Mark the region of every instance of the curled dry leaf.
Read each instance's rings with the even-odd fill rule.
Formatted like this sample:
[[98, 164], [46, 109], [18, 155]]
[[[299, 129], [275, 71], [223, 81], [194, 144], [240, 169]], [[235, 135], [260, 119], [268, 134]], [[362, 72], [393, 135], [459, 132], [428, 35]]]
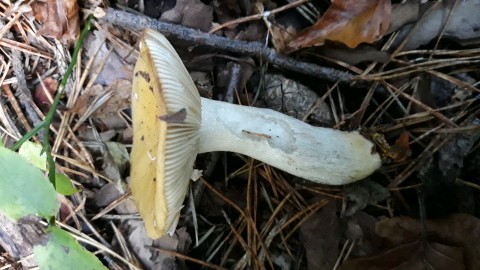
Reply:
[[462, 249], [454, 246], [450, 246], [435, 242], [428, 242], [424, 246], [420, 240], [415, 242], [402, 245], [376, 256], [348, 261], [339, 268], [340, 270], [361, 269], [376, 269], [380, 270], [401, 269], [430, 269], [443, 270], [456, 269], [461, 270], [465, 269], [462, 261], [463, 257]]
[[286, 27], [279, 24], [271, 24], [269, 28], [272, 38], [272, 43], [274, 47], [277, 51], [282, 52], [286, 51], [286, 47], [285, 49], [287, 43], [292, 40], [296, 32], [294, 28], [290, 26]]
[[390, 0], [335, 0], [331, 5], [319, 21], [311, 27], [306, 29], [298, 34], [297, 38], [290, 42], [287, 47], [291, 50], [296, 50], [302, 48], [323, 45], [326, 40], [343, 43], [349, 47], [353, 48], [364, 42], [369, 43], [373, 43], [384, 35], [389, 27], [391, 16], [391, 5]]
[[91, 70], [97, 70], [101, 68], [100, 72], [89, 72], [89, 79], [93, 79], [95, 84], [99, 84], [109, 86], [117, 83], [117, 81], [122, 80], [132, 81], [133, 65], [129, 64], [134, 62], [137, 57], [137, 53], [132, 53], [131, 48], [127, 47], [113, 45], [107, 38], [107, 33], [103, 31], [95, 30], [86, 39], [84, 43], [84, 47], [86, 50], [86, 55], [90, 61], [93, 61]]
[[[385, 250], [380, 254], [363, 258], [354, 259], [346, 262], [339, 268], [343, 270], [354, 269], [480, 269], [480, 250], [479, 246], [480, 230], [480, 220], [473, 216], [466, 214], [454, 214], [441, 219], [431, 220], [426, 220], [423, 225], [420, 220], [407, 217], [397, 217], [389, 219], [384, 219], [377, 222], [375, 228], [377, 235], [383, 238]], [[422, 234], [423, 226], [425, 226], [426, 232], [425, 240], [422, 241]], [[430, 268], [424, 268], [426, 262]]]
[[311, 215], [300, 227], [300, 239], [305, 249], [305, 253], [308, 263], [308, 270], [315, 270], [332, 269], [339, 254], [338, 246], [341, 238], [340, 233], [340, 219], [336, 213], [336, 206], [333, 202], [329, 204], [317, 212]]
[[[441, 35], [445, 38], [451, 39], [463, 45], [469, 45], [478, 44], [480, 37], [480, 33], [478, 30], [480, 26], [480, 17], [478, 13], [480, 9], [480, 1], [472, 0], [466, 0], [462, 1], [428, 1], [423, 4], [419, 4], [413, 1], [408, 1], [401, 5], [396, 5], [395, 9], [392, 15], [392, 26], [390, 32], [400, 28], [398, 39], [403, 46], [402, 51], [415, 49], [430, 42]], [[416, 24], [407, 25], [405, 24], [416, 22]], [[394, 48], [400, 44], [394, 43]], [[422, 14], [420, 10], [427, 10]]]
[[33, 14], [37, 20], [43, 23], [43, 27], [37, 34], [58, 39], [62, 39], [65, 43], [70, 44], [78, 37], [80, 29], [79, 26], [79, 18], [78, 14], [79, 8], [78, 4], [76, 0], [48, 0], [45, 2], [35, 1], [32, 5]]

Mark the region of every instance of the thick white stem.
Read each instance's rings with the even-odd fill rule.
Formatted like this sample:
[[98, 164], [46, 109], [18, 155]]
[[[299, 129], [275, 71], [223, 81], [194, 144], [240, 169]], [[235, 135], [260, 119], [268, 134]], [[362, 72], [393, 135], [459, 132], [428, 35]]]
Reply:
[[380, 156], [373, 151], [373, 144], [357, 132], [344, 132], [328, 128], [314, 127], [294, 118], [272, 110], [230, 104], [202, 98], [202, 125], [200, 131], [200, 142], [199, 153], [218, 151], [226, 151], [235, 152], [246, 155], [266, 163], [294, 175], [316, 182], [333, 185], [345, 184], [365, 178], [381, 166]]

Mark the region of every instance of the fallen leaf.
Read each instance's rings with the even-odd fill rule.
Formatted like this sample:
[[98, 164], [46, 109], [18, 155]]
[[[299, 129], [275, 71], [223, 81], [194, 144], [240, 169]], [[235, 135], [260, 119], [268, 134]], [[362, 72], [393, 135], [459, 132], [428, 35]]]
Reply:
[[78, 14], [79, 8], [78, 4], [76, 0], [47, 0], [46, 2], [36, 1], [32, 4], [32, 10], [35, 17], [38, 21], [42, 22], [44, 26], [36, 34], [63, 40], [65, 43], [70, 44], [77, 39], [80, 31], [79, 24], [79, 18]]
[[[353, 259], [343, 264], [339, 269], [345, 270], [352, 269], [374, 269], [378, 270], [385, 269], [480, 269], [480, 224], [480, 219], [467, 214], [454, 214], [444, 218], [425, 221], [423, 225], [420, 220], [407, 217], [397, 217], [378, 221], [375, 226], [376, 234], [383, 238], [384, 251], [377, 255], [369, 255], [368, 257]], [[428, 263], [430, 268], [424, 268], [424, 263]], [[425, 234], [422, 238], [423, 226], [425, 226]]]
[[314, 25], [300, 32], [296, 38], [288, 44], [288, 49], [292, 51], [307, 47], [318, 46], [323, 45], [326, 40], [343, 43], [349, 47], [353, 48], [364, 42], [369, 43], [373, 43], [384, 35], [389, 27], [391, 16], [391, 5], [390, 0], [335, 0], [331, 5], [319, 21]]
[[91, 69], [96, 70], [100, 67], [104, 67], [98, 72], [92, 72], [89, 74], [89, 78], [94, 80], [94, 84], [110, 85], [119, 80], [125, 80], [132, 81], [133, 67], [132, 63], [136, 60], [138, 55], [130, 50], [131, 48], [110, 45], [107, 39], [107, 34], [105, 31], [97, 30], [92, 32], [94, 34], [88, 36], [84, 44], [88, 58], [93, 60]]
[[118, 111], [124, 110], [128, 108], [130, 104], [131, 90], [132, 84], [130, 80], [120, 79], [114, 82], [113, 82], [103, 89], [101, 88], [103, 92], [97, 92], [95, 96], [100, 96], [107, 92], [111, 91], [115, 93], [108, 100], [105, 105], [100, 108], [95, 112], [94, 116], [101, 118], [105, 118], [109, 115], [118, 113]]
[[162, 21], [166, 21], [197, 29], [207, 32], [209, 30], [210, 30], [213, 19], [213, 8], [205, 4], [199, 0], [178, 0], [174, 8], [164, 12], [160, 18]]
[[[444, 218], [432, 220], [427, 220], [425, 223], [426, 232], [430, 243], [436, 242], [445, 244], [454, 247], [461, 247], [464, 253], [465, 269], [480, 269], [480, 219], [467, 214], [453, 214]], [[376, 227], [377, 234], [385, 239], [385, 242], [389, 247], [396, 246], [416, 241], [421, 237], [422, 225], [420, 221], [416, 219], [405, 217], [395, 217], [397, 218], [385, 219], [377, 222]], [[452, 269], [462, 269], [460, 268], [449, 268]]]
[[471, 119], [467, 119], [464, 123], [463, 127], [469, 127], [468, 130], [450, 135], [445, 144], [441, 146], [436, 154], [419, 170], [418, 177], [422, 180], [425, 199], [425, 207], [427, 214], [433, 215], [437, 215], [441, 213], [451, 213], [456, 211], [467, 212], [475, 208], [475, 203], [471, 201], [473, 193], [462, 193], [469, 189], [456, 183], [457, 177], [461, 176], [464, 161], [471, 152], [475, 152], [475, 145], [480, 137], [480, 120], [472, 116]]
[[163, 269], [167, 270], [172, 269], [181, 269], [176, 261], [175, 257], [155, 250], [157, 248], [165, 250], [181, 252], [185, 252], [191, 244], [191, 239], [185, 227], [179, 228], [173, 236], [164, 236], [156, 240], [152, 240], [148, 237], [142, 221], [138, 220], [129, 220], [123, 224], [127, 231], [128, 241], [138, 259], [142, 262], [146, 269]]
[[339, 219], [336, 213], [336, 207], [334, 203], [329, 204], [310, 216], [300, 227], [300, 240], [304, 247], [309, 270], [313, 270], [332, 269], [335, 263], [339, 253], [338, 247], [340, 239], [340, 224]]
[[351, 251], [349, 256], [356, 257], [361, 257], [365, 256], [369, 254], [378, 254], [381, 250], [382, 244], [382, 240], [375, 231], [375, 225], [378, 220], [373, 216], [363, 211], [357, 211], [354, 215], [346, 217], [345, 232], [345, 238], [351, 241], [354, 241], [355, 245]]
[[[405, 25], [413, 23], [417, 21], [421, 13], [421, 8], [426, 8], [424, 4], [420, 4], [415, 1], [405, 1], [400, 4], [396, 4], [392, 5], [391, 21], [390, 24], [389, 29], [386, 33], [390, 33], [396, 31]], [[431, 2], [427, 2], [426, 5], [431, 5]]]
[[461, 248], [453, 246], [444, 245], [439, 243], [433, 242], [423, 245], [421, 241], [414, 242], [402, 245], [387, 251], [377, 256], [353, 260], [344, 263], [339, 269], [342, 270], [358, 269], [369, 270], [384, 270], [396, 269], [400, 270], [415, 269], [419, 270], [424, 269], [448, 270], [453, 269], [461, 270], [466, 268], [463, 263], [463, 253]]
[[217, 23], [222, 24], [236, 19], [245, 15], [242, 10], [242, 5], [240, 0], [213, 0], [212, 5], [214, 9], [215, 14], [217, 18]]
[[[480, 24], [480, 16], [478, 16], [480, 9], [480, 2], [476, 0], [455, 1], [451, 0], [449, 1], [437, 1], [423, 16], [414, 27], [414, 24], [402, 27], [397, 40], [403, 44], [405, 37], [407, 38], [402, 50], [408, 50], [415, 49], [430, 42], [441, 34], [445, 37], [453, 39], [461, 43], [477, 42], [480, 37], [480, 31], [478, 31]], [[396, 12], [395, 17], [405, 17], [410, 16], [412, 9], [406, 8], [404, 11], [400, 10]], [[418, 3], [410, 3], [406, 5], [418, 5]], [[456, 6], [452, 11], [455, 2], [459, 2]], [[399, 44], [394, 44], [395, 48]]]
[[[383, 252], [377, 255], [370, 254], [368, 257], [353, 259], [343, 264], [340, 269], [344, 270], [353, 269], [423, 269], [423, 262], [430, 263], [430, 269], [480, 269], [480, 240], [480, 219], [470, 215], [464, 214], [454, 214], [444, 218], [424, 221], [424, 224], [419, 220], [407, 217], [398, 217], [380, 220], [376, 223], [375, 228], [377, 235], [383, 238], [385, 248]], [[422, 237], [423, 226], [425, 226], [426, 234]]]
[[[126, 191], [122, 184], [116, 183], [108, 183], [96, 192], [95, 190], [94, 199], [94, 203], [96, 207], [100, 208], [105, 207], [113, 203], [117, 203], [120, 197], [124, 195]], [[129, 198], [124, 200], [120, 203], [116, 205], [114, 209], [116, 213], [121, 214], [134, 214], [139, 213], [132, 198]]]
[[154, 0], [144, 0], [144, 7], [143, 11], [140, 5], [140, 0], [139, 3], [139, 11], [140, 11], [146, 15], [153, 18], [158, 18], [164, 13], [171, 9], [175, 6], [177, 1], [175, 0], [160, 0], [162, 1]]
[[290, 41], [292, 40], [295, 35], [296, 32], [294, 28], [290, 26], [289, 27], [285, 27], [281, 25], [277, 24], [271, 24], [269, 28], [270, 33], [272, 37], [272, 43], [274, 47], [277, 51], [282, 52], [286, 51], [286, 44]]
[[[74, 106], [70, 111], [71, 112], [76, 113], [80, 115], [84, 115], [94, 102], [103, 102], [102, 105], [93, 112], [94, 120], [98, 123], [102, 130], [119, 129], [125, 128], [126, 126], [124, 119], [120, 116], [118, 112], [126, 109], [130, 106], [131, 86], [131, 81], [122, 79], [110, 83], [108, 86], [104, 87], [100, 84], [96, 84], [91, 87], [86, 89], [84, 93], [78, 98]], [[107, 96], [109, 97], [107, 100], [103, 101]], [[109, 92], [114, 94], [108, 95]]]
[[346, 194], [348, 206], [345, 210], [345, 215], [349, 216], [363, 209], [369, 205], [378, 203], [385, 200], [390, 197], [390, 192], [386, 188], [379, 184], [373, 181], [362, 181], [346, 186]]

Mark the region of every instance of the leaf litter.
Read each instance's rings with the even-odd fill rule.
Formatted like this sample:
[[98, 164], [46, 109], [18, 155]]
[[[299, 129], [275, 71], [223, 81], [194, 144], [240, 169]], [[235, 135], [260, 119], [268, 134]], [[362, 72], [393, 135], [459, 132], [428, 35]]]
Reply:
[[[131, 139], [129, 107], [131, 71], [137, 56], [136, 45], [140, 32], [99, 20], [85, 45], [81, 63], [69, 85], [52, 129], [57, 170], [69, 176], [83, 192], [62, 198], [60, 221], [94, 237], [101, 258], [112, 268], [127, 268], [120, 254], [125, 254], [131, 268], [196, 269], [200, 264], [208, 268], [271, 269], [359, 269], [423, 268], [426, 263], [434, 269], [476, 269], [477, 254], [478, 172], [478, 130], [478, 30], [477, 1], [367, 1], [335, 0], [332, 5], [293, 4], [281, 12], [267, 13], [283, 7], [281, 1], [179, 1], [174, 5], [168, 1], [157, 10], [154, 1], [119, 1], [120, 5], [143, 11], [155, 6], [156, 17], [207, 32], [223, 25], [215, 34], [241, 40], [258, 42], [281, 51], [295, 49], [288, 57], [333, 67], [374, 85], [337, 84], [303, 76], [300, 67], [297, 73], [286, 72], [252, 56], [217, 50], [202, 43], [173, 42], [183, 59], [201, 75], [196, 81], [206, 96], [246, 105], [263, 106], [279, 110], [312, 124], [343, 129], [357, 129], [382, 135], [386, 144], [383, 153], [388, 159], [380, 171], [364, 181], [344, 188], [315, 185], [245, 157], [229, 153], [201, 155], [197, 160], [195, 168], [204, 169], [203, 177], [194, 183], [175, 235], [153, 241], [147, 238], [128, 191], [128, 165], [125, 160]], [[86, 14], [99, 7], [108, 12], [100, 2], [89, 1], [76, 8], [74, 2], [49, 0], [33, 10], [37, 20], [30, 16], [28, 3], [14, 5], [8, 1], [0, 1], [0, 14], [6, 18], [0, 34], [0, 84], [2, 88], [0, 107], [0, 136], [8, 146], [35, 124], [32, 111], [41, 119], [57, 89], [55, 85], [69, 61], [69, 50], [59, 48], [72, 45]], [[24, 102], [18, 94], [22, 87], [31, 91], [36, 102]], [[320, 14], [319, 21], [308, 29], [312, 14]], [[23, 87], [19, 74], [24, 74], [26, 83]], [[49, 7], [54, 13], [42, 16]], [[21, 65], [11, 65], [16, 58]]]

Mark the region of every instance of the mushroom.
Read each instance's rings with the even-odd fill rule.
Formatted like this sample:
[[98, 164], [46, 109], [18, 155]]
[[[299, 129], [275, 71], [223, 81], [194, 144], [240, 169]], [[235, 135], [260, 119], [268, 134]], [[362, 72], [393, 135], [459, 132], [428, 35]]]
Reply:
[[152, 238], [160, 237], [175, 230], [193, 169], [194, 162], [197, 154], [215, 151], [230, 151], [249, 156], [294, 175], [319, 183], [331, 185], [343, 185], [365, 178], [381, 166], [380, 156], [374, 151], [374, 145], [357, 131], [346, 132], [328, 128], [314, 127], [296, 119], [273, 110], [237, 105], [201, 98], [189, 74], [175, 50], [164, 36], [154, 30], [146, 29], [143, 34], [140, 44], [140, 54], [134, 70], [132, 106], [133, 146], [131, 156], [131, 184], [132, 194], [146, 225], [148, 235]]

